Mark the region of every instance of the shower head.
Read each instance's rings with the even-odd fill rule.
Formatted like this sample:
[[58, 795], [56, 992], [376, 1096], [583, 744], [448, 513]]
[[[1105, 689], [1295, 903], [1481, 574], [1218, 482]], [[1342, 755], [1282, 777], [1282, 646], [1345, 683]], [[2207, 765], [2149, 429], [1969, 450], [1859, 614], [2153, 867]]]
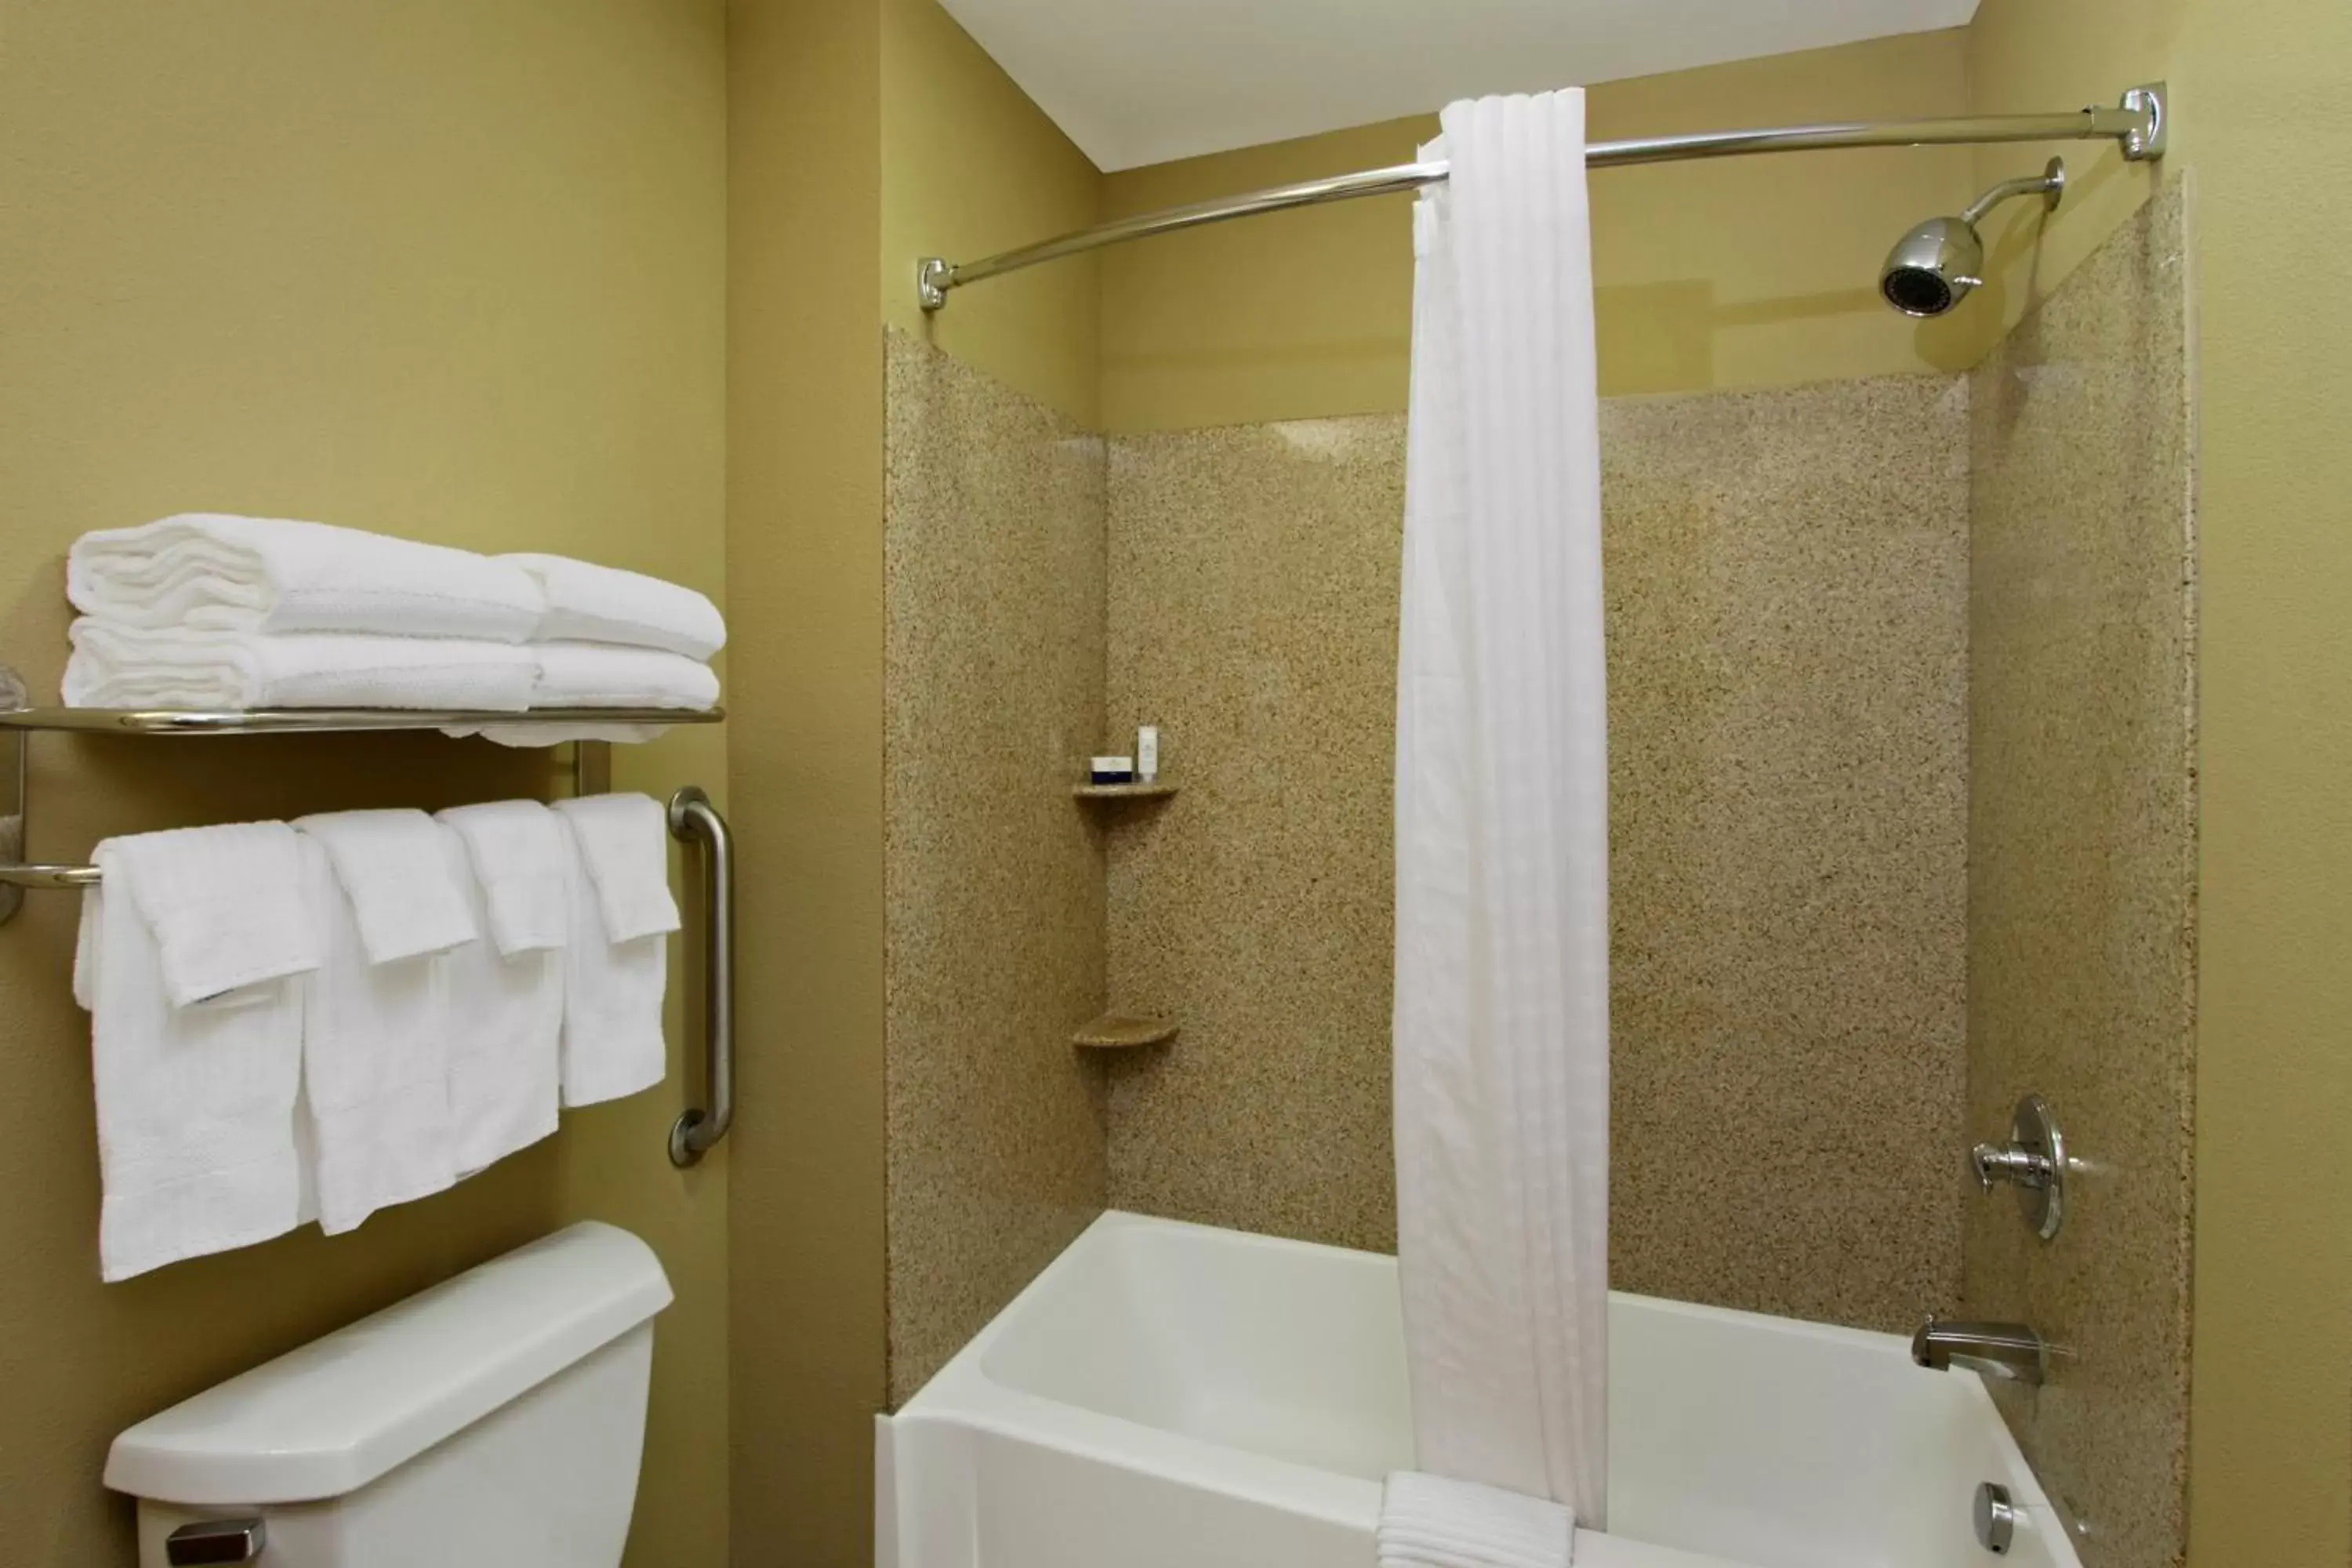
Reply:
[[2042, 175], [2007, 180], [1990, 188], [1958, 215], [1931, 219], [1912, 228], [1893, 247], [1880, 270], [1880, 291], [1889, 305], [1905, 315], [1930, 319], [1948, 312], [1979, 284], [1985, 253], [1976, 225], [1997, 204], [2018, 195], [2042, 194], [2047, 207], [2055, 207], [2063, 194], [2066, 177], [2063, 159], [2052, 158]]

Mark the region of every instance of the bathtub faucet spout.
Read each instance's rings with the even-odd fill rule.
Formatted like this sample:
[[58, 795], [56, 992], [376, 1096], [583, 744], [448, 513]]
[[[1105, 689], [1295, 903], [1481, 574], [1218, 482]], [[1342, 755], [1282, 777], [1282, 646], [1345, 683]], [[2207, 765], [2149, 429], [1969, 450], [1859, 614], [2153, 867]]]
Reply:
[[2036, 1385], [2044, 1382], [2049, 1352], [2047, 1342], [2031, 1327], [2014, 1323], [1941, 1321], [1931, 1312], [1912, 1340], [1912, 1358], [1918, 1366], [1940, 1371], [1958, 1367], [1996, 1377]]

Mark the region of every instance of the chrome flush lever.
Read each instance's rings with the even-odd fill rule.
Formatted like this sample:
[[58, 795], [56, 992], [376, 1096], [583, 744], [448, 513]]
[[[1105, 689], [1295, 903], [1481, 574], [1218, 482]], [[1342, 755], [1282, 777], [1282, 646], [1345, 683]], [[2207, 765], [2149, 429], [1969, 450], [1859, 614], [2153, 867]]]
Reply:
[[2059, 1231], [2064, 1218], [2064, 1187], [2068, 1166], [2064, 1138], [2048, 1104], [2037, 1094], [2027, 1094], [2015, 1108], [2008, 1143], [1979, 1143], [1969, 1152], [1969, 1168], [1984, 1193], [1990, 1194], [1997, 1183], [2006, 1183], [2019, 1189], [2020, 1213], [2042, 1240], [2052, 1240]]
[[257, 1517], [202, 1521], [174, 1529], [165, 1539], [165, 1562], [174, 1568], [184, 1565], [236, 1564], [256, 1562], [268, 1545], [266, 1522]]

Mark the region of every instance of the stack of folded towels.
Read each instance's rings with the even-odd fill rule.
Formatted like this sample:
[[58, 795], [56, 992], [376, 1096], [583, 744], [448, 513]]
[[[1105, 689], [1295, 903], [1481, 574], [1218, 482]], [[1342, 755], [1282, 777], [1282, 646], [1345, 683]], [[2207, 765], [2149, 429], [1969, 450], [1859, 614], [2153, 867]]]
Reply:
[[631, 1095], [663, 1079], [667, 938], [680, 923], [667, 879], [668, 841], [662, 806], [643, 795], [606, 795], [559, 802], [509, 801], [442, 812], [365, 811], [118, 837], [97, 846], [102, 881], [86, 894], [75, 971], [75, 997], [90, 1013], [103, 1195], [100, 1243], [102, 1277], [119, 1280], [184, 1258], [261, 1242], [314, 1218], [328, 1234], [351, 1230], [378, 1208], [428, 1195], [553, 1131], [559, 1109]]
[[[705, 709], [716, 702], [719, 682], [707, 662], [725, 642], [724, 618], [705, 595], [660, 579], [549, 554], [488, 555], [313, 522], [191, 512], [135, 528], [86, 533], [68, 554], [68, 595], [78, 612], [62, 696], [73, 707], [236, 710], [278, 707], [459, 709], [518, 713], [535, 709]], [[485, 730], [511, 743], [550, 744], [559, 739], [643, 739], [646, 731], [589, 725], [572, 731]]]

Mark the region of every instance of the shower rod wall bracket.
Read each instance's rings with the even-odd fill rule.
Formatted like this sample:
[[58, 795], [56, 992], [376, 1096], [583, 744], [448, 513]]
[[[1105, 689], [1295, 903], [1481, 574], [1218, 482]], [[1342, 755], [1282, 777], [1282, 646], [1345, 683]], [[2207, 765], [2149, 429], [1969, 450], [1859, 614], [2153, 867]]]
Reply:
[[[2163, 156], [2169, 131], [2166, 84], [2158, 82], [2131, 87], [2114, 108], [2090, 106], [2071, 113], [1959, 117], [1883, 122], [1842, 122], [1666, 136], [1592, 143], [1587, 150], [1588, 169], [1791, 151], [2063, 141], [2112, 141], [2126, 161], [2142, 162]], [[1450, 171], [1444, 160], [1433, 160], [1275, 187], [1124, 218], [967, 262], [929, 256], [916, 263], [918, 301], [928, 313], [944, 308], [950, 290], [1028, 267], [1112, 245], [1250, 216], [1361, 197], [1406, 193], [1446, 179]]]

